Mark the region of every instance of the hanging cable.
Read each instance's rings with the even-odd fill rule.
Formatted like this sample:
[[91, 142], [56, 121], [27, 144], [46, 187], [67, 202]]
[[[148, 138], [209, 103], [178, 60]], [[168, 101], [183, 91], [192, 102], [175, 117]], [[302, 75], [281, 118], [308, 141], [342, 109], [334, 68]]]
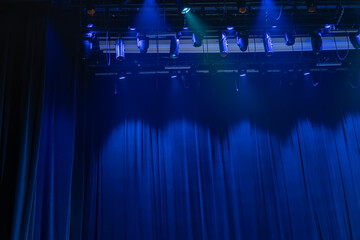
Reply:
[[277, 21], [281, 18], [283, 9], [283, 0], [281, 0], [281, 5], [279, 15], [277, 19], [275, 20]]
[[105, 46], [106, 44], [107, 53], [106, 55], [108, 59], [108, 66], [110, 66], [111, 62], [110, 48], [110, 44], [109, 39], [108, 30], [106, 33], [106, 42]]
[[341, 61], [345, 60], [347, 58], [350, 48], [349, 39], [350, 38], [346, 37], [348, 46], [346, 53], [344, 57], [340, 57], [338, 48], [335, 36], [334, 38], [334, 41], [336, 49], [338, 59]]

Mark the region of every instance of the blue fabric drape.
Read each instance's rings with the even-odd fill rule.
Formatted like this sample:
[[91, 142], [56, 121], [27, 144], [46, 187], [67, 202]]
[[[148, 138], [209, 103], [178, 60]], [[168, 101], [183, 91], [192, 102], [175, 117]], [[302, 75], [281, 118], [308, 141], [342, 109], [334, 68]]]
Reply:
[[[98, 83], [94, 83], [94, 97], [89, 103], [85, 136], [86, 142], [78, 154], [77, 161], [82, 161], [85, 168], [83, 196], [83, 218], [81, 239], [356, 239], [360, 238], [360, 206], [359, 202], [360, 152], [359, 138], [360, 134], [360, 115], [355, 107], [350, 109], [348, 100], [358, 99], [357, 93], [344, 97], [340, 106], [334, 95], [331, 101], [330, 94], [344, 96], [347, 91], [338, 87], [339, 93], [332, 92], [333, 85], [327, 89], [311, 89], [311, 94], [298, 98], [290, 88], [289, 93], [259, 104], [251, 104], [250, 98], [255, 102], [260, 98], [256, 91], [246, 96], [232, 97], [234, 92], [227, 88], [228, 94], [222, 101], [219, 95], [223, 96], [223, 89], [216, 88], [219, 92], [202, 103], [203, 93], [209, 94], [210, 83], [202, 87], [205, 91], [194, 95], [180, 88], [179, 92], [153, 96], [146, 80], [129, 79], [125, 82], [118, 82], [121, 86], [120, 96], [112, 96], [112, 84], [101, 81], [103, 88], [99, 90]], [[224, 86], [234, 83], [219, 76]], [[282, 101], [285, 107], [272, 105]], [[244, 94], [252, 88], [244, 86]], [[270, 111], [266, 110], [267, 105], [273, 106]], [[316, 104], [311, 101], [322, 98]], [[252, 105], [250, 111], [246, 103]], [[303, 101], [303, 106], [297, 101]]]

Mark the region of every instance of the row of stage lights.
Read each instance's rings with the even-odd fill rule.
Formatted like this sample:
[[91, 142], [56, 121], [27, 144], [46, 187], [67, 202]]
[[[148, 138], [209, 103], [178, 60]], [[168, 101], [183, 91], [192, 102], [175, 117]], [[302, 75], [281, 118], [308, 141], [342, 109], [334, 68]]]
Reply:
[[[249, 8], [246, 0], [238, 0], [237, 3], [238, 12], [241, 14], [244, 14], [248, 12], [249, 10]], [[184, 2], [177, 4], [180, 6], [178, 6], [180, 10], [181, 14], [185, 15], [191, 11], [191, 4], [190, 4], [185, 1], [182, 1]], [[307, 11], [310, 13], [314, 13], [317, 11], [317, 7], [315, 1], [316, 0], [306, 0], [307, 7]], [[291, 2], [291, 0], [288, 1]]]
[[[170, 42], [170, 46], [169, 57], [172, 59], [176, 59], [179, 57], [180, 39], [183, 33], [179, 32], [172, 36]], [[314, 54], [319, 54], [322, 50], [323, 41], [321, 32], [316, 32], [311, 35], [311, 43]], [[219, 46], [220, 56], [226, 58], [229, 52], [228, 45], [228, 37], [226, 32], [222, 32], [219, 37]], [[247, 51], [249, 43], [249, 37], [246, 33], [236, 32], [236, 42], [240, 50], [243, 52]], [[146, 54], [148, 50], [149, 46], [149, 38], [145, 34], [141, 34], [137, 33], [137, 46], [139, 49], [141, 54]], [[125, 61], [125, 46], [123, 38], [119, 38], [116, 42], [115, 51], [116, 49], [116, 59], [119, 61]], [[274, 53], [271, 36], [269, 32], [266, 32], [263, 38], [264, 47], [266, 55], [270, 56]], [[201, 47], [204, 37], [204, 33], [200, 32], [193, 32], [192, 37], [193, 47]], [[288, 46], [293, 46], [295, 43], [295, 37], [291, 31], [289, 31], [284, 33], [285, 44]], [[350, 41], [356, 50], [360, 48], [360, 34], [353, 34], [349, 36]]]

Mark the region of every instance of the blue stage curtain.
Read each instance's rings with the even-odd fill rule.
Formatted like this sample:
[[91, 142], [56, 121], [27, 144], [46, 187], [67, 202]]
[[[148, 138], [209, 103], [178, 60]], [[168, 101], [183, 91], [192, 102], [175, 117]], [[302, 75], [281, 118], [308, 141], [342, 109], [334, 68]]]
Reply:
[[[349, 110], [345, 98], [340, 102], [332, 100], [328, 91], [340, 96], [346, 96], [343, 88], [315, 89], [311, 86], [312, 93], [307, 95], [302, 92], [304, 98], [326, 97], [318, 103], [302, 103], [311, 109], [292, 103], [296, 109], [281, 112], [278, 107], [273, 107], [274, 114], [265, 110], [269, 102], [277, 101], [270, 98], [252, 111], [262, 110], [266, 113], [258, 118], [254, 117], [257, 113], [247, 113], [238, 117], [238, 113], [246, 110], [244, 102], [235, 102], [235, 98], [221, 100], [217, 93], [212, 100], [201, 104], [186, 93], [168, 97], [146, 94], [149, 79], [138, 80], [131, 78], [124, 82], [116, 82], [124, 87], [117, 97], [108, 82], [98, 80], [93, 90], [93, 98], [87, 107], [89, 112], [78, 140], [82, 143], [76, 154], [76, 161], [80, 168], [75, 175], [78, 180], [76, 195], [79, 200], [72, 210], [80, 221], [72, 222], [80, 229], [76, 239], [300, 239], [360, 239], [360, 114], [356, 108]], [[284, 104], [295, 99], [290, 94], [279, 98]], [[358, 91], [350, 98], [358, 103]], [[263, 124], [275, 119], [279, 119], [275, 124]], [[135, 85], [135, 90], [130, 88], [126, 84]], [[224, 85], [228, 81], [219, 77]], [[230, 89], [227, 95], [234, 95]]]
[[[73, 15], [68, 12], [62, 12], [41, 4], [29, 4], [24, 7], [18, 6], [2, 7], [0, 17], [0, 28], [2, 35], [0, 45], [1, 52], [0, 91], [0, 155], [1, 159], [0, 194], [2, 201], [0, 215], [1, 225], [0, 239], [69, 239], [70, 233], [70, 225], [71, 187], [75, 140], [75, 126], [76, 116], [75, 111], [77, 55], [78, 37], [73, 22]], [[72, 35], [66, 34], [73, 29]]]

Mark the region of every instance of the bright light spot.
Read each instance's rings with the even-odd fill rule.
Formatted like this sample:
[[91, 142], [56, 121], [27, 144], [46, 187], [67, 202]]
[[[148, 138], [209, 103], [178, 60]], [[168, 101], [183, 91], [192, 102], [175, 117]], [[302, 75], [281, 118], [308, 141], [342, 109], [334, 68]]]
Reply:
[[123, 80], [127, 77], [123, 76], [120, 76], [119, 79], [121, 80]]
[[92, 28], [93, 26], [93, 24], [89, 24], [88, 23], [87, 28]]
[[188, 13], [189, 11], [190, 13], [191, 8], [187, 7], [183, 8], [184, 9], [180, 12], [184, 15]]
[[227, 27], [227, 30], [231, 31], [234, 30], [234, 27]]
[[246, 73], [242, 73], [241, 75], [240, 73], [240, 77], [246, 77]]
[[134, 27], [129, 27], [130, 32], [131, 31], [135, 31], [137, 29]]
[[310, 75], [310, 72], [306, 72], [305, 71], [304, 76], [306, 76]]
[[171, 77], [172, 79], [177, 78], [177, 75], [171, 75]]

